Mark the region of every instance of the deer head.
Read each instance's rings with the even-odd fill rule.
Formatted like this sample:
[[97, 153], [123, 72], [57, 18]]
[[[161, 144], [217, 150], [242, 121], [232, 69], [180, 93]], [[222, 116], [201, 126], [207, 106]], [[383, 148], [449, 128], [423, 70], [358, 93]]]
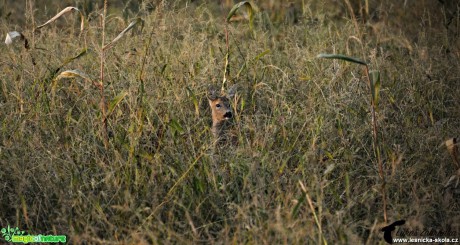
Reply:
[[210, 88], [208, 94], [208, 101], [211, 109], [212, 115], [212, 130], [213, 134], [217, 139], [221, 136], [224, 130], [224, 127], [227, 121], [233, 117], [232, 109], [231, 108], [229, 99], [233, 97], [236, 91], [236, 87], [232, 86], [227, 92], [226, 94], [221, 92], [217, 92], [217, 90], [213, 87]]

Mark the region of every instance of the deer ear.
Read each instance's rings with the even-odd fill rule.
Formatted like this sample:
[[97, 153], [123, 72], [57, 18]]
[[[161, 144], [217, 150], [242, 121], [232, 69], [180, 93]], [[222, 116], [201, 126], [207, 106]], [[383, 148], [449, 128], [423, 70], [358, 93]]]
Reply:
[[213, 101], [217, 99], [218, 98], [218, 94], [217, 90], [214, 86], [210, 86], [208, 90], [207, 96], [208, 100]]
[[227, 91], [227, 94], [229, 98], [230, 98], [234, 97], [237, 91], [237, 86], [238, 88], [237, 84], [232, 85]]

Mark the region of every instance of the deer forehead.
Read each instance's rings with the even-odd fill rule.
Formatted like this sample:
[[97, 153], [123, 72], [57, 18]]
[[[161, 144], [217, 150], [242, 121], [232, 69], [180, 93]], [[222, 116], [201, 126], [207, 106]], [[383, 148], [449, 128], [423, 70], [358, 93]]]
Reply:
[[219, 104], [223, 107], [229, 107], [229, 99], [226, 97], [217, 97], [216, 99], [212, 100], [209, 101], [211, 106], [214, 108], [217, 104]]

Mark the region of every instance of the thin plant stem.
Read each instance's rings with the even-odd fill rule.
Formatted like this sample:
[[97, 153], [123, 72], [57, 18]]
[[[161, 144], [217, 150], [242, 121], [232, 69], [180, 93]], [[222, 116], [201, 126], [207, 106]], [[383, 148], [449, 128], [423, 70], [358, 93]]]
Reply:
[[351, 5], [350, 1], [348, 0], [344, 0], [348, 8], [354, 24], [355, 28], [356, 31], [359, 38], [361, 39], [361, 34], [359, 29], [358, 22], [354, 13], [353, 8]]
[[[376, 116], [376, 107], [375, 102], [372, 96], [372, 90], [371, 93], [371, 120], [373, 135], [373, 146], [375, 154], [377, 158], [378, 167], [379, 175], [381, 182], [382, 193], [383, 205], [383, 211], [385, 224], [387, 221], [387, 214], [386, 209], [387, 204], [386, 195], [386, 181], [384, 172], [383, 168], [383, 164], [381, 159], [379, 143], [378, 138], [378, 128]], [[371, 80], [369, 72], [369, 68], [367, 64], [365, 67], [365, 71], [369, 84], [369, 88], [372, 89], [373, 87], [371, 84]]]
[[226, 46], [225, 62], [224, 73], [221, 90], [223, 92], [225, 89], [225, 84], [228, 80], [229, 74], [230, 74], [229, 67], [229, 60], [230, 56], [229, 49], [229, 36], [228, 29], [228, 25], [226, 22], [225, 27]]
[[100, 91], [101, 99], [100, 104], [102, 115], [102, 121], [104, 144], [105, 148], [109, 147], [108, 146], [108, 137], [107, 126], [106, 109], [106, 105], [104, 93], [104, 63], [105, 55], [104, 51], [105, 39], [105, 21], [107, 13], [107, 0], [105, 0], [104, 3], [104, 7], [102, 19], [102, 35], [101, 52], [100, 56], [101, 59], [100, 64], [100, 78], [101, 84]]

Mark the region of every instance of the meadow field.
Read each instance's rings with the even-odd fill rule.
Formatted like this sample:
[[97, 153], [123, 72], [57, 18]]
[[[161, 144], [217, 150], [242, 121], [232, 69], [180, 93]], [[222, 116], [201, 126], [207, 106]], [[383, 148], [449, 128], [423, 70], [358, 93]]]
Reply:
[[[66, 235], [69, 244], [385, 244], [382, 228], [398, 220], [405, 220], [405, 224], [395, 229], [415, 231], [415, 237], [424, 237], [421, 231], [430, 231], [443, 237], [460, 238], [460, 169], [457, 141], [460, 131], [460, 3], [448, 0], [393, 1], [389, 0], [339, 0], [253, 1], [251, 9], [244, 5], [230, 17], [229, 12], [237, 1], [175, 0], [128, 1], [102, 1], [0, 0], [0, 27], [3, 41], [13, 30], [23, 34], [10, 44], [0, 43], [0, 78], [0, 243], [6, 242], [4, 228], [13, 227], [32, 235]], [[236, 95], [231, 101], [234, 116], [228, 132], [235, 140], [217, 148], [212, 147], [211, 114], [207, 98], [208, 87], [226, 88], [236, 84]], [[45, 26], [39, 27], [69, 5], [77, 8]], [[113, 44], [103, 48], [132, 23], [132, 27]]]

